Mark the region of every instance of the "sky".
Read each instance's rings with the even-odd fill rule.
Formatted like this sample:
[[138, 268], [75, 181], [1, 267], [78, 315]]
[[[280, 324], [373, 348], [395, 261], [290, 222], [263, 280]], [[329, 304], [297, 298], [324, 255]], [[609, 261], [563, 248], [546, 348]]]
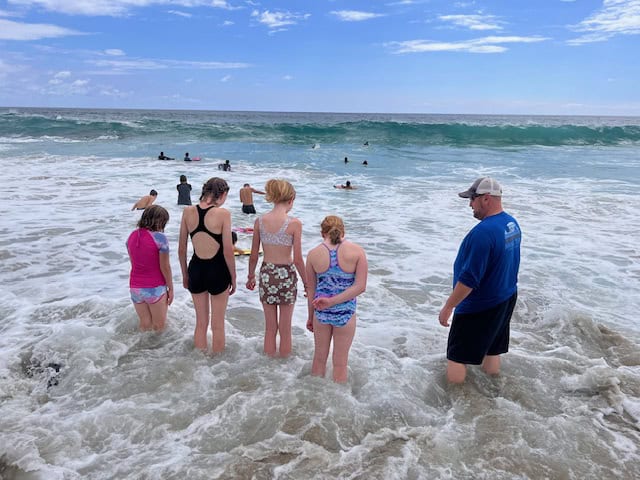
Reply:
[[585, 115], [640, 115], [640, 0], [248, 0], [0, 0], [0, 107], [112, 108], [331, 112]]

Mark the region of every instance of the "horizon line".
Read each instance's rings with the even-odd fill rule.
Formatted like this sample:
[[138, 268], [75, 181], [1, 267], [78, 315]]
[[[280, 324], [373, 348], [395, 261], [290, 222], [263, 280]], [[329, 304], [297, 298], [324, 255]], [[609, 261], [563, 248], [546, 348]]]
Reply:
[[118, 107], [75, 107], [43, 106], [17, 106], [0, 106], [0, 109], [37, 109], [60, 110], [88, 110], [135, 111], [200, 112], [239, 113], [261, 113], [284, 114], [321, 114], [344, 115], [423, 115], [446, 116], [482, 116], [489, 117], [494, 116], [517, 117], [607, 117], [618, 118], [622, 117], [631, 118], [640, 118], [640, 115], [626, 114], [570, 114], [564, 113], [560, 114], [556, 113], [451, 113], [431, 112], [427, 113], [423, 112], [352, 112], [316, 111], [294, 110], [287, 111], [281, 110], [238, 110], [216, 109], [210, 109], [158, 108]]

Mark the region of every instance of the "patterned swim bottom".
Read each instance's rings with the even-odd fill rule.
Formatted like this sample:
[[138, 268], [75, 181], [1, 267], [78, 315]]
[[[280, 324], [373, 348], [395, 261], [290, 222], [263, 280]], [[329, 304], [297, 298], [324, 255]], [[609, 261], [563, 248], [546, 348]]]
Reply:
[[270, 263], [263, 263], [260, 269], [259, 287], [260, 301], [269, 305], [288, 304], [294, 304], [297, 297], [297, 275], [295, 266], [292, 264], [278, 265]]
[[130, 288], [130, 293], [132, 302], [136, 304], [146, 303], [151, 304], [157, 303], [161, 298], [167, 291], [167, 286], [167, 285], [150, 288]]

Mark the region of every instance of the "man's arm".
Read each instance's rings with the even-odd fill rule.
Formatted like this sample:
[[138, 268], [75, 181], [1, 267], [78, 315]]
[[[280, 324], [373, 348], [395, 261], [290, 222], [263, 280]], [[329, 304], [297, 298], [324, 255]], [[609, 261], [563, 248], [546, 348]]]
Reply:
[[458, 281], [455, 286], [451, 294], [445, 303], [439, 314], [439, 321], [441, 325], [446, 327], [449, 326], [448, 321], [455, 307], [456, 307], [474, 290]]

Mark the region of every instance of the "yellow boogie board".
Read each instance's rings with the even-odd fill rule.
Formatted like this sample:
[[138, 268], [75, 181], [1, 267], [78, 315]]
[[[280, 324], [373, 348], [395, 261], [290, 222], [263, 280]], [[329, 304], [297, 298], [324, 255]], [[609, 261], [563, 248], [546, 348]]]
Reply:
[[[251, 249], [239, 249], [239, 251], [234, 251], [234, 255], [237, 256], [251, 255]], [[260, 255], [264, 252], [260, 251], [259, 250], [259, 255]]]

